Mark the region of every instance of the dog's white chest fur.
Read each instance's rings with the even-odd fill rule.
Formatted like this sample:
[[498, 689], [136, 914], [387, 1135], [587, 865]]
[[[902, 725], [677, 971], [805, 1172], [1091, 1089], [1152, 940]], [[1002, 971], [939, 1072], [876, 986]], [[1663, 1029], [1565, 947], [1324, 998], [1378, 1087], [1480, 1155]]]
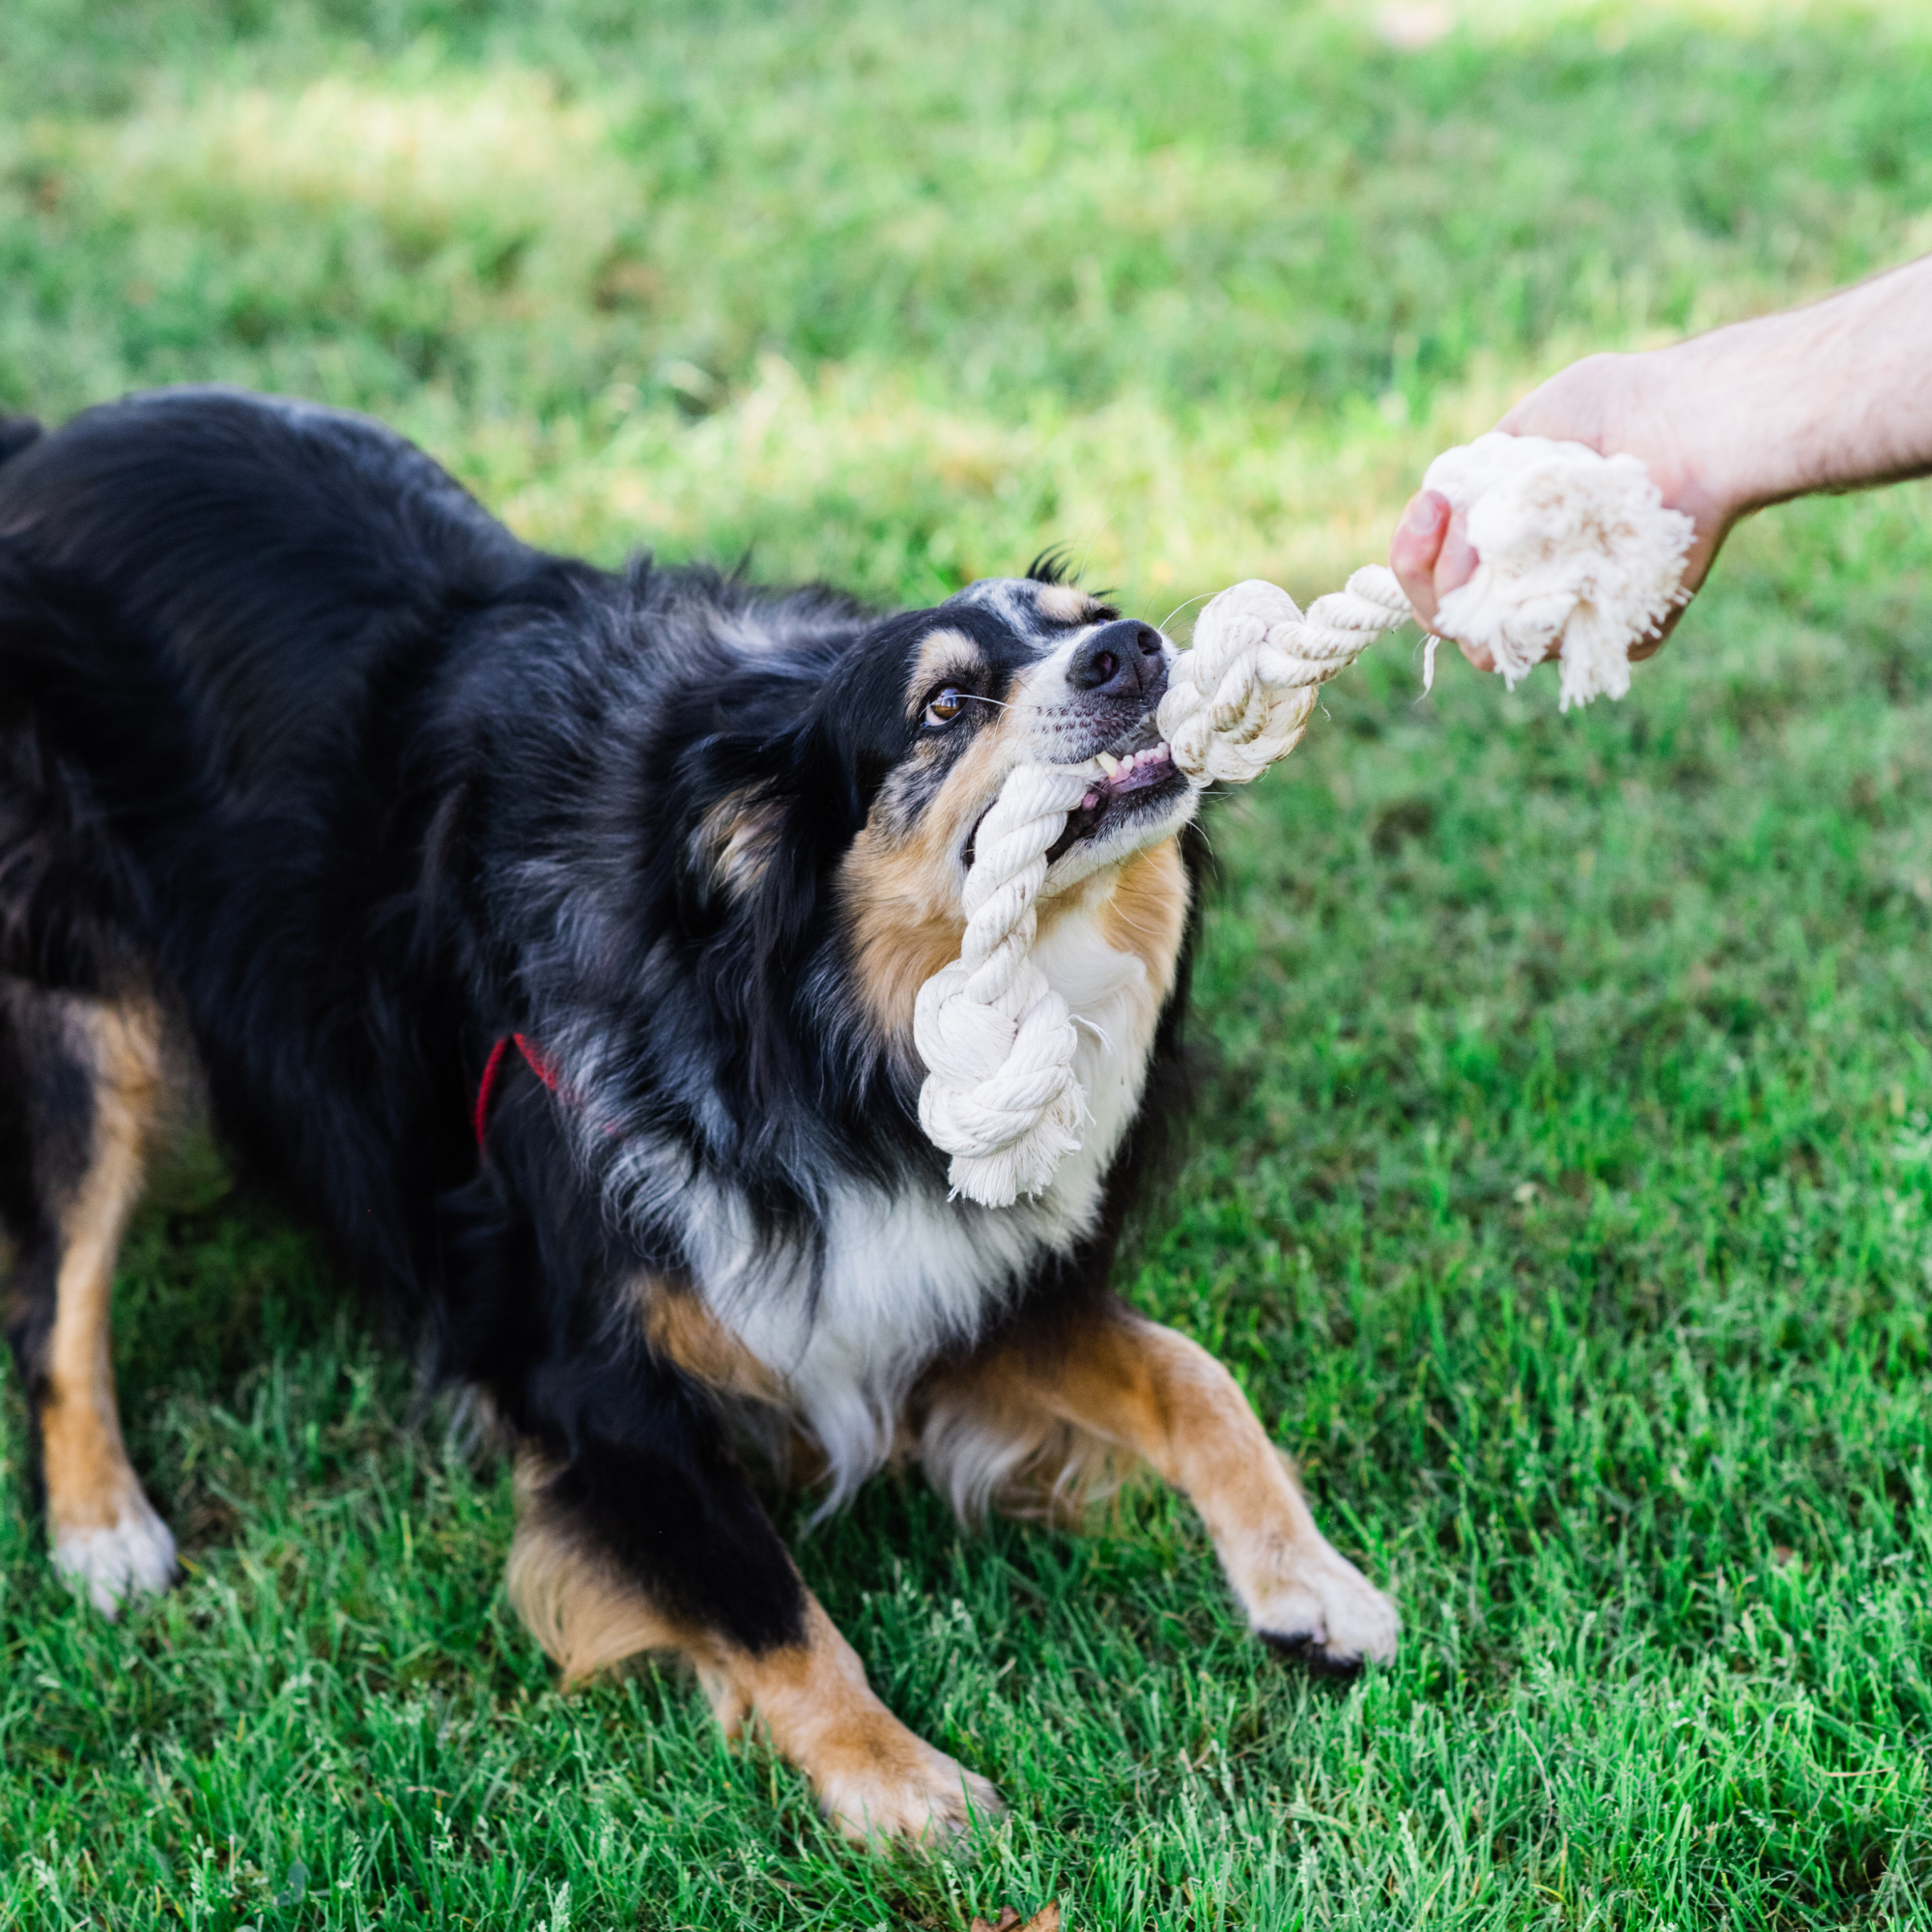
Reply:
[[[713, 1315], [785, 1382], [798, 1413], [827, 1454], [832, 1482], [828, 1507], [840, 1501], [891, 1453], [900, 1408], [918, 1377], [944, 1350], [972, 1342], [1050, 1252], [1066, 1253], [1096, 1226], [1106, 1172], [1139, 1105], [1161, 998], [1140, 957], [1110, 946], [1094, 917], [1077, 914], [1059, 922], [1036, 947], [1035, 957], [1082, 1030], [1076, 1064], [1092, 1115], [1078, 1151], [1066, 1156], [1045, 1194], [1002, 1209], [950, 1201], [938, 1187], [893, 1193], [859, 1185], [840, 1191], [828, 1218], [823, 1272], [814, 1303], [807, 1266], [755, 1251], [742, 1208], [721, 1197], [696, 1222], [689, 1250], [697, 1283]], [[770, 1279], [775, 1265], [792, 1274], [782, 1286]]]

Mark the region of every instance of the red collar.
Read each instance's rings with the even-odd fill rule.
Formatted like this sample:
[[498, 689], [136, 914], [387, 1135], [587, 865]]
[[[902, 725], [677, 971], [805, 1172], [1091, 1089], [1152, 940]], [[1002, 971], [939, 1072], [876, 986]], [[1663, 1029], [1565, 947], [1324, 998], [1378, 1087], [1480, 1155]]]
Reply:
[[553, 1065], [537, 1048], [521, 1033], [496, 1039], [489, 1054], [479, 1087], [473, 1114], [473, 1128], [478, 1151], [484, 1148], [490, 1103], [508, 1049], [513, 1043], [531, 1070], [548, 1090], [558, 1092], [558, 1077]]

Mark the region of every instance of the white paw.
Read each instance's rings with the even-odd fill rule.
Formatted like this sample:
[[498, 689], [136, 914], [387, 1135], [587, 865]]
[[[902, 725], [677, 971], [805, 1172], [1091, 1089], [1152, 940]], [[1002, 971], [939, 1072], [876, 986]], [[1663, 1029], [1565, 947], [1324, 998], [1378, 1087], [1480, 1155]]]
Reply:
[[869, 1765], [850, 1764], [817, 1779], [822, 1809], [849, 1840], [876, 1845], [893, 1838], [931, 1847], [955, 1845], [973, 1831], [996, 1824], [1008, 1809], [992, 1784], [916, 1737], [906, 1734]]
[[130, 1592], [157, 1594], [168, 1588], [176, 1576], [176, 1551], [172, 1535], [144, 1496], [137, 1493], [123, 1502], [119, 1516], [111, 1526], [57, 1535], [52, 1557], [56, 1571], [85, 1591], [97, 1609], [112, 1619]]
[[1349, 1674], [1367, 1662], [1386, 1662], [1394, 1657], [1401, 1621], [1392, 1600], [1374, 1587], [1355, 1567], [1323, 1543], [1314, 1549], [1298, 1550], [1288, 1573], [1250, 1612], [1256, 1634], [1272, 1646], [1296, 1657], [1318, 1670]]

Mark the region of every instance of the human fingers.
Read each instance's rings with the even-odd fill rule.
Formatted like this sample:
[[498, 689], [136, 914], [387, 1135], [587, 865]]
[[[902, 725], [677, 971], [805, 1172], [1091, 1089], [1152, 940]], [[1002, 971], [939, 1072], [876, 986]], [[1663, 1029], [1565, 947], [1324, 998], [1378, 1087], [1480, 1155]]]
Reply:
[[1436, 606], [1453, 591], [1468, 582], [1478, 567], [1480, 559], [1467, 535], [1465, 519], [1460, 512], [1451, 515], [1433, 571]]
[[[1437, 492], [1425, 490], [1411, 499], [1390, 544], [1390, 565], [1424, 629], [1434, 630], [1441, 598], [1469, 580], [1479, 563], [1461, 516], [1454, 514], [1448, 500]], [[1458, 642], [1470, 664], [1485, 671], [1494, 668], [1488, 648]]]
[[[1467, 537], [1465, 520], [1461, 512], [1454, 512], [1451, 517], [1440, 546], [1434, 570], [1432, 586], [1438, 609], [1442, 599], [1473, 578], [1481, 558]], [[1494, 669], [1493, 657], [1487, 646], [1469, 643], [1459, 639], [1457, 642], [1466, 660], [1476, 668], [1486, 672]]]
[[1392, 538], [1389, 551], [1389, 564], [1424, 629], [1433, 629], [1437, 604], [1435, 582], [1437, 561], [1451, 519], [1451, 506], [1439, 493], [1424, 490], [1409, 501]]

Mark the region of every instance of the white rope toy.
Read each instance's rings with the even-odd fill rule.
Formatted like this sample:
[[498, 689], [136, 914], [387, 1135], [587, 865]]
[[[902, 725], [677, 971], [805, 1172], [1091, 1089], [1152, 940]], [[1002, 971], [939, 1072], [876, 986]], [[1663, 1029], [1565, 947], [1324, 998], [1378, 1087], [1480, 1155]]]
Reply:
[[919, 1097], [922, 1126], [935, 1145], [953, 1155], [949, 1177], [954, 1190], [987, 1206], [1008, 1206], [1021, 1193], [1037, 1194], [1049, 1183], [1062, 1156], [1077, 1148], [1088, 1106], [1072, 1065], [1077, 1037], [1067, 1006], [1028, 955], [1037, 924], [1037, 898], [1047, 869], [1046, 853], [1094, 781], [1084, 771], [1030, 764], [1012, 771], [979, 828], [963, 894], [967, 922], [960, 957], [923, 982], [915, 1006], [915, 1042], [929, 1071]]
[[[979, 826], [963, 895], [966, 923], [960, 956], [924, 982], [915, 1004], [915, 1044], [929, 1072], [919, 1096], [922, 1128], [951, 1159], [952, 1192], [991, 1208], [1043, 1192], [1090, 1116], [1073, 1062], [1078, 1037], [1069, 1009], [1030, 956], [1049, 850], [1102, 775], [1097, 761], [1077, 767], [1019, 766]], [[1628, 646], [1652, 631], [1676, 602], [1691, 520], [1669, 510], [1634, 457], [1603, 458], [1579, 445], [1492, 435], [1437, 458], [1424, 479], [1463, 512], [1481, 562], [1472, 582], [1443, 600], [1437, 630], [1465, 641], [1487, 643], [1511, 687], [1561, 639], [1563, 706], [1629, 689]], [[1412, 612], [1390, 571], [1368, 565], [1302, 614], [1285, 591], [1258, 579], [1238, 583], [1211, 598], [1196, 623], [1191, 648], [1175, 660], [1155, 720], [1177, 768], [1195, 785], [1249, 782], [1299, 743], [1320, 687]]]
[[1511, 690], [1560, 641], [1560, 709], [1604, 696], [1621, 699], [1630, 690], [1630, 646], [1654, 633], [1672, 608], [1688, 600], [1680, 582], [1695, 528], [1691, 517], [1666, 509], [1643, 463], [1625, 453], [1605, 458], [1582, 444], [1492, 432], [1436, 457], [1424, 475], [1424, 488], [1437, 491], [1464, 515], [1468, 538], [1480, 560], [1472, 579], [1441, 599], [1435, 628], [1443, 635], [1488, 650]]

